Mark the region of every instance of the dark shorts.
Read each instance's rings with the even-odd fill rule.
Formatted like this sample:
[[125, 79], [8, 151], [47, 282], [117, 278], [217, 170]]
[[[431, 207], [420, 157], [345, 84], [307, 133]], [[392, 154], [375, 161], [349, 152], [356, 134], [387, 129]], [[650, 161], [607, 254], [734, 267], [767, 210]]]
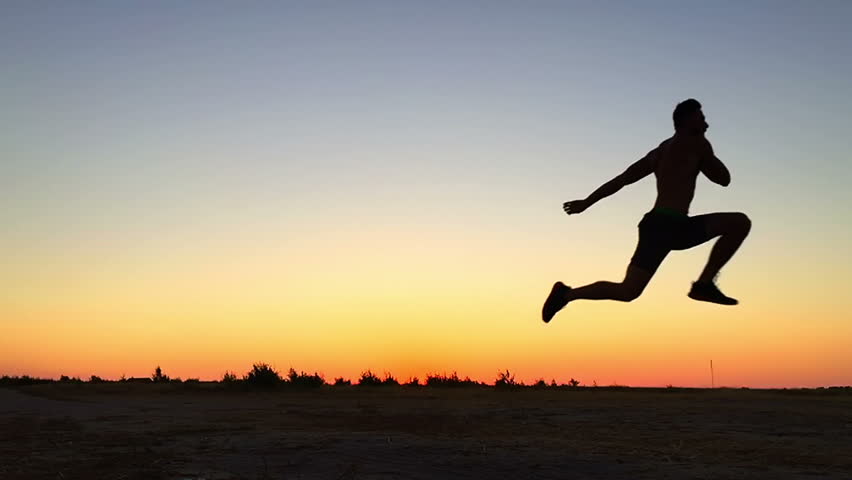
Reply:
[[691, 217], [687, 215], [664, 210], [654, 210], [646, 213], [638, 225], [639, 231], [639, 240], [630, 264], [653, 274], [671, 250], [682, 250], [694, 247], [709, 240], [706, 227], [707, 215], [702, 215]]

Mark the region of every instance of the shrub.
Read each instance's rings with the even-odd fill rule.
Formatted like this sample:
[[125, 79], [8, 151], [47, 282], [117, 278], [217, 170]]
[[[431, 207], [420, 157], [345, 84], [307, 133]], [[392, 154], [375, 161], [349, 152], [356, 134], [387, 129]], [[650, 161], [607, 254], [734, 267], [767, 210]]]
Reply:
[[236, 382], [238, 381], [238, 377], [235, 373], [230, 371], [226, 371], [223, 375], [221, 382], [224, 383], [231, 383]]
[[290, 368], [288, 374], [289, 384], [294, 387], [317, 388], [325, 385], [325, 381], [323, 377], [316, 372], [312, 375], [305, 372], [297, 372], [292, 368]]
[[245, 375], [244, 379], [246, 383], [252, 386], [269, 388], [277, 385], [282, 381], [279, 373], [266, 363], [255, 363], [250, 371]]
[[427, 375], [426, 386], [444, 387], [458, 387], [479, 385], [478, 382], [471, 380], [468, 376], [461, 380], [455, 370], [451, 375], [447, 376], [446, 374], [431, 374]]
[[382, 380], [377, 376], [369, 369], [361, 373], [360, 377], [357, 385], [362, 386], [377, 386], [382, 385]]
[[336, 377], [334, 381], [334, 386], [347, 386], [351, 385], [351, 381], [349, 379], [345, 379], [342, 377]]
[[27, 375], [19, 376], [3, 376], [0, 380], [0, 385], [18, 386], [22, 386], [40, 384], [52, 383], [55, 381], [51, 379], [43, 379], [36, 377], [31, 377]]
[[410, 377], [408, 381], [403, 384], [405, 386], [421, 386], [420, 381], [418, 377]]
[[148, 377], [135, 377], [125, 378], [123, 377], [121, 381], [123, 382], [132, 383], [151, 383], [154, 381], [150, 378]]
[[508, 369], [504, 372], [498, 372], [498, 376], [495, 382], [494, 387], [500, 388], [515, 387], [520, 385], [515, 381], [515, 377]]
[[387, 386], [397, 386], [400, 384], [399, 383], [395, 377], [390, 373], [386, 372], [385, 374], [385, 378], [382, 380], [381, 384]]
[[170, 380], [169, 376], [163, 373], [161, 367], [158, 365], [155, 370], [151, 377], [151, 380], [156, 383], [162, 383], [169, 382]]

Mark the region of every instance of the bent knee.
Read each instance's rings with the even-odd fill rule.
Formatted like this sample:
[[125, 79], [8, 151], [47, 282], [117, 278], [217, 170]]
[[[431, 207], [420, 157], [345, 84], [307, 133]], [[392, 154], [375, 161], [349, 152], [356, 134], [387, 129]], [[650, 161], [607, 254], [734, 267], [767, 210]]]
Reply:
[[622, 291], [620, 300], [627, 302], [630, 302], [640, 297], [644, 289], [644, 287], [629, 286], [625, 285]]
[[733, 227], [735, 230], [744, 234], [748, 234], [751, 228], [752, 223], [750, 218], [744, 213], [739, 212], [734, 214], [733, 221]]

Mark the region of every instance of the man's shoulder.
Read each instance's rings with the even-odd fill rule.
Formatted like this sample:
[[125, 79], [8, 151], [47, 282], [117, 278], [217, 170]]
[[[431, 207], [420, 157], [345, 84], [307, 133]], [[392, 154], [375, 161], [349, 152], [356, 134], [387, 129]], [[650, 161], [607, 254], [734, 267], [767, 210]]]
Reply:
[[663, 142], [663, 143], [668, 145], [670, 149], [682, 153], [698, 153], [707, 151], [712, 149], [708, 140], [703, 136], [691, 136], [673, 137]]
[[672, 138], [669, 138], [662, 141], [659, 145], [648, 152], [645, 158], [651, 159], [656, 157], [665, 152], [667, 148], [666, 148], [671, 142]]

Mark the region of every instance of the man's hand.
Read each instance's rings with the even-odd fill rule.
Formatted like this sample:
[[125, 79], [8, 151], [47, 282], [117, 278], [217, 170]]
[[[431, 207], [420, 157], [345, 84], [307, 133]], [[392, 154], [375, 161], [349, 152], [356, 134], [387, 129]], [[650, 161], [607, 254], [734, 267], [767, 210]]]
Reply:
[[563, 209], [568, 215], [581, 213], [588, 208], [589, 204], [584, 200], [576, 200], [563, 203]]

